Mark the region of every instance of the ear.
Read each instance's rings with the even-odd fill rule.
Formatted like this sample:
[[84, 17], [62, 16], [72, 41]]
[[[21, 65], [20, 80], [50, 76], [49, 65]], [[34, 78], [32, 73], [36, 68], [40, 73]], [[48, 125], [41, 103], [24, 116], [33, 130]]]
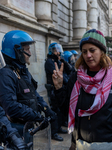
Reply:
[[101, 57], [102, 57], [107, 54], [103, 53], [105, 52], [101, 50]]

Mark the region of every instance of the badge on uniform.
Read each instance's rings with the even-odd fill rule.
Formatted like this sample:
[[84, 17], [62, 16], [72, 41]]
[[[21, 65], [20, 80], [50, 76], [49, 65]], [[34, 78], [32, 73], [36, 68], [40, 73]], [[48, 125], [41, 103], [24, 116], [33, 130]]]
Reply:
[[29, 93], [30, 91], [30, 89], [24, 89], [24, 93]]

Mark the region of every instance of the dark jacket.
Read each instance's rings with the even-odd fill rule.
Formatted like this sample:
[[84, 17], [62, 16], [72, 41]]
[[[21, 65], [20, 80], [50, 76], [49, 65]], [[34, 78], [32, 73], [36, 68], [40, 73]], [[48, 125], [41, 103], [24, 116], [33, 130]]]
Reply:
[[[37, 93], [36, 88], [36, 83], [29, 72], [25, 65], [20, 65], [14, 62], [13, 62], [11, 66], [6, 66], [6, 67], [1, 69], [0, 72], [0, 103], [1, 105], [4, 109], [7, 115], [12, 119], [12, 117], [15, 121], [17, 119], [25, 121], [25, 122], [31, 120], [36, 120], [37, 117], [38, 119], [38, 113], [37, 115], [38, 110], [33, 109], [32, 101], [34, 102], [35, 100], [35, 106], [39, 104], [40, 104], [42, 110], [44, 111], [44, 107], [48, 107], [47, 103], [45, 102], [41, 96]], [[15, 72], [18, 70], [18, 73]]]
[[[75, 119], [75, 129], [77, 133], [77, 139], [81, 139], [85, 141], [90, 143], [93, 142], [112, 142], [112, 88], [111, 88], [109, 96], [106, 102], [102, 108], [99, 111], [92, 115], [88, 117], [89, 116], [83, 117], [78, 117], [78, 109], [86, 110], [87, 109], [92, 105], [95, 97], [95, 95], [90, 94], [83, 92], [85, 91], [81, 88], [75, 113], [76, 118]], [[57, 97], [60, 107], [64, 108], [63, 113], [68, 114], [70, 96], [75, 82], [76, 82], [77, 77], [77, 73], [73, 73], [71, 77], [69, 81], [68, 80], [68, 84], [65, 89], [65, 87], [63, 87], [56, 91], [55, 89], [55, 96]], [[91, 76], [94, 76], [91, 72], [87, 73]], [[74, 142], [76, 139], [76, 137], [74, 137]]]
[[[54, 109], [56, 113], [56, 110], [58, 107], [57, 99], [55, 97], [54, 92], [53, 88], [54, 90], [52, 77], [53, 71], [54, 69], [55, 71], [55, 64], [54, 63], [56, 62], [58, 66], [59, 69], [61, 67], [61, 63], [63, 63], [57, 59], [59, 58], [55, 55], [49, 55], [48, 53], [47, 58], [45, 62], [45, 69], [47, 81], [47, 84], [53, 85], [52, 86], [50, 93], [50, 106], [51, 104], [53, 111]], [[68, 81], [68, 79], [69, 79], [67, 74], [66, 74], [64, 70], [63, 80], [63, 84], [66, 85]]]
[[[48, 53], [47, 58], [45, 64], [45, 69], [47, 81], [47, 85], [48, 84], [54, 85], [53, 84], [52, 78], [53, 70], [55, 70], [55, 66], [54, 62], [56, 62], [58, 66], [59, 69], [61, 67], [61, 63], [63, 63], [57, 59], [59, 58], [55, 55], [49, 55]], [[64, 70], [63, 83], [65, 85], [66, 85], [68, 81], [69, 78], [66, 72]]]
[[[8, 136], [16, 132], [18, 131], [14, 128], [12, 128], [11, 124], [7, 117], [6, 116], [5, 112], [1, 106], [0, 107], [0, 122], [4, 124], [6, 126], [7, 130], [7, 134]], [[1, 135], [0, 138], [4, 138], [3, 137], [3, 135]], [[1, 128], [1, 127], [0, 126], [0, 128]], [[0, 140], [1, 140], [2, 139], [0, 139]]]

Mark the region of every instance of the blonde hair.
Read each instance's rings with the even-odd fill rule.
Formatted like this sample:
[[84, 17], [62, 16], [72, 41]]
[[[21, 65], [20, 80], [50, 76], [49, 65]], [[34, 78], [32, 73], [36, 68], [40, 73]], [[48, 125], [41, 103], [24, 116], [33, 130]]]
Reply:
[[[111, 65], [112, 67], [112, 62], [110, 58], [102, 51], [101, 59], [100, 60], [100, 64], [102, 68], [107, 68], [108, 69]], [[82, 53], [79, 58], [76, 62], [75, 64], [75, 68], [78, 69], [81, 64], [84, 68], [85, 69], [89, 68], [88, 67], [84, 60], [83, 55], [82, 57]]]

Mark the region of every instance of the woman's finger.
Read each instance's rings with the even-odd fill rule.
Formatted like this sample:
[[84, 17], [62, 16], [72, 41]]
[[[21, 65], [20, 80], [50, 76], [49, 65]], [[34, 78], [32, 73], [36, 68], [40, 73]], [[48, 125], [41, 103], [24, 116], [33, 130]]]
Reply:
[[57, 71], [55, 70], [53, 70], [53, 74], [56, 75], [57, 75]]
[[62, 63], [60, 68], [60, 72], [62, 72], [63, 74], [64, 64], [65, 63]]
[[55, 68], [58, 73], [59, 69], [57, 63], [55, 61], [54, 65], [55, 63]]
[[57, 76], [53, 74], [52, 77], [54, 79], [58, 78], [57, 77]]

